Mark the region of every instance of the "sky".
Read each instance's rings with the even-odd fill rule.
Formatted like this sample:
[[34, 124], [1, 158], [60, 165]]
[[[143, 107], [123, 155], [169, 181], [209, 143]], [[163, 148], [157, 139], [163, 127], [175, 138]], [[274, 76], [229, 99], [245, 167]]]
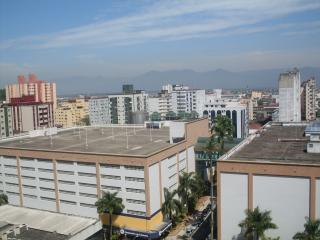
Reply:
[[167, 0], [156, 1], [148, 0], [35, 0], [24, 1], [14, 0], [0, 0], [0, 87], [15, 80], [18, 74], [36, 73], [40, 79], [62, 82], [60, 87], [67, 86], [70, 78], [86, 79], [90, 83], [90, 78], [101, 78], [110, 86], [120, 79], [129, 79], [149, 71], [163, 71], [175, 69], [190, 69], [201, 72], [220, 68], [232, 71], [241, 71], [296, 66], [300, 67], [307, 66], [320, 67], [320, 0]]

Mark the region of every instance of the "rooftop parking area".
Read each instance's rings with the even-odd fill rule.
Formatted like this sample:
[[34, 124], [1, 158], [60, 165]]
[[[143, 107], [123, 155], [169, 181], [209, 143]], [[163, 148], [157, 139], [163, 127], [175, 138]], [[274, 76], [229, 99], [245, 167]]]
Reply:
[[170, 146], [169, 141], [169, 128], [165, 127], [160, 129], [154, 129], [139, 127], [85, 127], [59, 131], [58, 134], [50, 136], [27, 137], [13, 140], [0, 142], [0, 148], [30, 149], [33, 150], [43, 150], [69, 152], [98, 153], [103, 154], [132, 155], [146, 156], [153, 153]]
[[314, 153], [307, 153], [306, 150], [309, 137], [305, 137], [304, 133], [306, 126], [293, 126], [295, 125], [287, 126], [271, 125], [270, 127], [266, 127], [265, 129], [261, 131], [260, 136], [256, 136], [253, 140], [236, 152], [229, 157], [230, 160], [262, 161], [271, 161], [276, 162], [287, 163], [320, 164], [320, 154]]

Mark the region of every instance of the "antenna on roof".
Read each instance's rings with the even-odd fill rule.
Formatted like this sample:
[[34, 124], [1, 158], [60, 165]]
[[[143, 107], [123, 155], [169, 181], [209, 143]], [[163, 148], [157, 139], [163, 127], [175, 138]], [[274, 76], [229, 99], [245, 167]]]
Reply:
[[150, 141], [152, 141], [152, 124], [151, 122], [149, 126], [150, 130]]
[[85, 138], [86, 142], [86, 148], [88, 148], [88, 140], [87, 136], [88, 138], [87, 133], [87, 128], [85, 128], [85, 134], [86, 140]]
[[126, 126], [126, 148], [128, 149], [129, 148], [128, 143], [128, 137], [129, 139], [127, 129], [127, 124]]
[[111, 124], [112, 134], [112, 139], [114, 139], [114, 130], [112, 125]]
[[51, 133], [50, 136], [50, 145], [53, 146], [53, 138]]
[[80, 141], [81, 140], [81, 136], [80, 127], [78, 125], [78, 132]]

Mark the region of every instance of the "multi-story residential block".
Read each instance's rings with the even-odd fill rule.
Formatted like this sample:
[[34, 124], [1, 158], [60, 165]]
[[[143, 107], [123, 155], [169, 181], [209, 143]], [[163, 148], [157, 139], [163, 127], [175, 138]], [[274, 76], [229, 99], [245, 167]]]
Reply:
[[[320, 219], [320, 152], [306, 152], [307, 146], [315, 142], [319, 143], [320, 127], [315, 125], [310, 129], [302, 123], [270, 123], [255, 134], [240, 143], [217, 161], [217, 218], [218, 234], [217, 239], [225, 240], [234, 239], [241, 239], [244, 232], [239, 226], [239, 222], [245, 219], [245, 211], [257, 207], [262, 211], [270, 211], [272, 220], [278, 228], [267, 231], [267, 237], [286, 239], [292, 239], [296, 233], [304, 231], [305, 218]], [[309, 138], [308, 134], [312, 134], [315, 139]]]
[[130, 123], [130, 113], [139, 111], [148, 112], [148, 94], [142, 91], [141, 91], [130, 94], [119, 94], [109, 95], [103, 98], [93, 98], [89, 100], [89, 113], [90, 121], [91, 125], [108, 124], [126, 124]]
[[157, 112], [162, 116], [160, 117], [164, 118], [168, 112], [172, 111], [172, 98], [171, 94], [166, 91], [163, 90], [162, 92], [157, 95], [159, 96], [153, 97], [149, 97], [149, 113], [152, 114], [153, 112]]
[[[128, 235], [143, 236], [150, 239], [158, 238], [171, 223], [164, 219], [161, 212], [161, 206], [164, 201], [164, 188], [174, 191], [179, 186], [178, 177], [183, 172], [195, 172], [195, 158], [194, 149], [198, 136], [208, 137], [208, 119], [200, 119], [192, 122], [171, 122], [169, 127], [165, 127], [158, 129], [150, 129], [142, 127], [82, 127], [78, 129], [63, 130], [52, 136], [22, 137], [10, 141], [0, 142], [0, 193], [4, 192], [9, 197], [9, 204], [44, 210], [94, 218], [98, 218], [95, 202], [101, 197], [104, 191], [117, 192], [125, 207], [122, 213], [115, 215], [113, 223], [115, 227], [121, 229], [123, 233]], [[102, 219], [107, 225], [108, 218], [106, 214]]]
[[194, 111], [198, 113], [199, 117], [202, 117], [205, 101], [206, 96], [205, 94], [205, 90], [199, 90], [191, 89], [190, 90], [188, 86], [178, 85], [173, 85], [171, 96], [172, 98], [172, 111], [176, 113], [181, 112], [185, 112], [190, 113]]
[[12, 115], [12, 124], [14, 133], [19, 133], [38, 129], [52, 127], [54, 126], [54, 116], [53, 103], [46, 103], [36, 102], [34, 96], [25, 96], [20, 98], [11, 98], [11, 103], [7, 105], [11, 107]]
[[279, 81], [279, 122], [301, 122], [301, 115], [300, 92], [301, 94], [300, 85], [300, 73], [297, 69], [280, 74]]
[[78, 98], [76, 99], [70, 100], [63, 102], [60, 103], [56, 109], [54, 114], [55, 118], [55, 124], [64, 127], [71, 127], [77, 125], [82, 125], [83, 123], [81, 122], [89, 113], [88, 101], [86, 99], [82, 98]]
[[13, 136], [12, 119], [12, 108], [6, 105], [1, 105], [0, 103], [0, 139], [5, 138]]
[[7, 103], [11, 103], [11, 99], [14, 98], [20, 98], [26, 96], [34, 96], [35, 102], [46, 103], [52, 103], [53, 105], [53, 109], [57, 108], [56, 107], [57, 102], [56, 97], [56, 84], [54, 83], [49, 83], [42, 80], [37, 79], [36, 75], [34, 74], [29, 74], [29, 78], [27, 81], [23, 75], [19, 75], [18, 78], [18, 83], [16, 84], [10, 84], [6, 86], [6, 101]]
[[301, 98], [301, 116], [302, 120], [311, 121], [315, 120], [316, 118], [316, 108], [315, 95], [316, 83], [315, 78], [310, 78], [309, 80], [303, 81], [301, 85], [302, 89]]
[[233, 126], [233, 131], [234, 129], [233, 136], [235, 138], [246, 138], [248, 135], [248, 115], [247, 106], [240, 103], [241, 102], [225, 99], [219, 99], [221, 100], [217, 100], [213, 103], [206, 103], [204, 106], [203, 116], [208, 116], [210, 124], [211, 125], [213, 124], [213, 120], [216, 116], [220, 115], [224, 115], [231, 119]]

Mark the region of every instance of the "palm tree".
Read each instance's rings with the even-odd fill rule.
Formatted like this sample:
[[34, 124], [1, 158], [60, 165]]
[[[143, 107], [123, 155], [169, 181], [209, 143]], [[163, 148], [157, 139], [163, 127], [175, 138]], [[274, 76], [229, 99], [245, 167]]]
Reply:
[[226, 138], [231, 138], [233, 133], [233, 126], [231, 120], [226, 116], [218, 115], [214, 120], [214, 124], [211, 129], [211, 132], [216, 134], [218, 138], [218, 142], [222, 145], [220, 145], [220, 154], [223, 154], [224, 150], [225, 137]]
[[299, 232], [294, 235], [293, 239], [296, 240], [319, 240], [320, 238], [320, 219], [313, 220], [307, 217], [306, 219], [306, 223], [304, 225], [305, 229], [304, 232]]
[[161, 210], [163, 215], [165, 216], [165, 218], [170, 220], [173, 221], [174, 217], [174, 215], [177, 215], [182, 212], [181, 211], [182, 207], [180, 201], [174, 197], [178, 193], [175, 191], [171, 192], [166, 188], [164, 188], [164, 197], [165, 201], [163, 202]]
[[191, 205], [194, 209], [194, 204], [197, 199], [197, 197], [198, 185], [193, 172], [190, 173], [184, 172], [179, 176], [179, 185], [177, 190], [178, 194], [179, 198], [180, 197], [183, 204], [185, 206], [187, 211], [190, 212], [193, 210], [191, 207]]
[[[112, 217], [113, 213], [121, 213], [124, 208], [124, 206], [122, 203], [122, 199], [117, 197], [117, 192], [112, 193], [108, 192], [104, 192], [103, 195], [103, 197], [97, 201], [96, 201], [95, 205], [97, 208], [97, 212], [101, 215], [105, 213], [108, 213], [109, 215], [109, 239], [111, 240], [112, 236]], [[105, 236], [104, 234], [104, 239], [106, 239]]]
[[3, 194], [0, 194], [0, 206], [3, 205], [7, 204], [8, 203], [8, 199], [7, 195]]
[[277, 225], [272, 222], [272, 219], [270, 215], [271, 211], [260, 211], [259, 207], [257, 207], [253, 210], [250, 209], [246, 210], [246, 218], [238, 224], [240, 225], [238, 226], [245, 230], [244, 235], [245, 238], [254, 240], [257, 239], [257, 240], [261, 237], [265, 237], [264, 232], [269, 229], [277, 229]]

